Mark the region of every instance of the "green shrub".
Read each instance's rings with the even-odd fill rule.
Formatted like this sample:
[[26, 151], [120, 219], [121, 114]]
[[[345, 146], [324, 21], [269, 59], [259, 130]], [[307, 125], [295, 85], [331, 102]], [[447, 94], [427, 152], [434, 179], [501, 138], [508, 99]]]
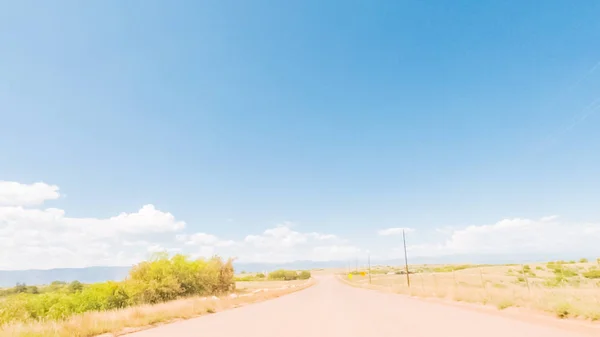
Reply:
[[303, 280], [310, 279], [311, 277], [311, 275], [310, 271], [304, 270], [303, 271], [302, 270], [298, 276], [298, 279]]
[[554, 311], [557, 317], [562, 318], [567, 318], [573, 314], [573, 310], [572, 306], [568, 303], [564, 302], [566, 303], [561, 303], [557, 305], [554, 307]]
[[502, 310], [513, 306], [515, 304], [512, 301], [508, 300], [502, 300], [501, 302], [497, 304], [497, 308], [500, 310]]
[[579, 261], [579, 263], [587, 263], [590, 261], [586, 258], [581, 258]]
[[234, 290], [233, 271], [232, 260], [224, 261], [218, 257], [207, 260], [202, 259], [192, 260], [182, 255], [176, 255], [170, 258], [165, 254], [159, 254], [153, 260], [141, 263], [132, 268], [127, 279], [122, 282], [109, 282], [97, 283], [85, 286], [75, 280], [67, 286], [65, 282], [55, 282], [44, 288], [44, 292], [40, 294], [21, 292], [8, 296], [0, 302], [0, 325], [14, 321], [41, 320], [59, 320], [77, 314], [89, 311], [97, 311], [117, 309], [137, 304], [162, 302], [184, 296], [218, 294]]
[[287, 281], [292, 280], [303, 279], [307, 279], [311, 277], [311, 275], [309, 271], [301, 271], [299, 274], [297, 271], [280, 269], [281, 270], [276, 270], [268, 274], [268, 279], [271, 280], [285, 280]]
[[592, 279], [600, 279], [600, 270], [596, 269], [592, 270], [590, 270], [582, 274], [585, 278]]
[[578, 276], [578, 273], [575, 271], [571, 269], [567, 268], [562, 268], [558, 269], [555, 269], [554, 272], [557, 275], [561, 275], [564, 277], [571, 277]]
[[285, 280], [286, 270], [280, 269], [282, 270], [276, 270], [269, 273], [268, 274], [268, 279], [273, 280]]
[[27, 286], [27, 288], [26, 293], [33, 294], [39, 294], [39, 290], [37, 286]]
[[72, 293], [78, 292], [83, 290], [83, 284], [76, 280], [72, 282], [71, 282], [68, 287], [69, 291]]
[[265, 276], [263, 273], [259, 273], [255, 275], [245, 275], [237, 277], [235, 277], [235, 281], [238, 282], [245, 282], [260, 281], [264, 280]]
[[554, 278], [548, 279], [544, 281], [544, 286], [549, 287], [558, 287], [562, 285], [566, 282], [566, 279], [560, 275], [556, 275]]

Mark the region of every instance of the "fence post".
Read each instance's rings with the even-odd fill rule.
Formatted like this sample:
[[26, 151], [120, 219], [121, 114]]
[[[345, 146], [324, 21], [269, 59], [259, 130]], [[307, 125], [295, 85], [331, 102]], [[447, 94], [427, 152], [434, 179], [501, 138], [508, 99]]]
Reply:
[[370, 255], [370, 251], [368, 254], [368, 266], [369, 280], [369, 284], [371, 284], [371, 268]]

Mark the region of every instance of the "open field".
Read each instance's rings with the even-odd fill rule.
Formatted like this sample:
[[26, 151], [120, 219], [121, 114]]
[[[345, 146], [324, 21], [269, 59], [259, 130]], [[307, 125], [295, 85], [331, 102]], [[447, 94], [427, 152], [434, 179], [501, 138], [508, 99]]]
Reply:
[[368, 276], [353, 275], [352, 279], [344, 276], [345, 281], [358, 286], [422, 297], [434, 297], [474, 303], [493, 305], [500, 309], [511, 307], [522, 307], [552, 313], [560, 318], [577, 317], [588, 319], [593, 321], [600, 320], [600, 278], [596, 278], [600, 270], [596, 263], [541, 263], [518, 265], [409, 265], [411, 286], [407, 287], [407, 280], [400, 267], [378, 267], [372, 269], [370, 284]]
[[290, 281], [240, 281], [236, 282], [236, 291], [239, 293], [245, 293], [250, 292], [254, 290], [261, 289], [274, 289], [288, 287], [297, 287], [302, 285], [306, 283], [306, 280], [292, 280]]
[[296, 282], [296, 287], [275, 287], [274, 284], [280, 282], [256, 282], [263, 284], [252, 285], [253, 288], [269, 289], [269, 290], [240, 295], [236, 297], [224, 296], [218, 298], [208, 297], [196, 297], [178, 300], [152, 305], [143, 305], [116, 310], [97, 312], [89, 312], [75, 316], [63, 321], [41, 321], [17, 323], [0, 327], [0, 337], [45, 337], [49, 336], [58, 337], [69, 337], [117, 336], [153, 327], [157, 325], [195, 317], [279, 297], [312, 286], [314, 282], [305, 280], [300, 284]]

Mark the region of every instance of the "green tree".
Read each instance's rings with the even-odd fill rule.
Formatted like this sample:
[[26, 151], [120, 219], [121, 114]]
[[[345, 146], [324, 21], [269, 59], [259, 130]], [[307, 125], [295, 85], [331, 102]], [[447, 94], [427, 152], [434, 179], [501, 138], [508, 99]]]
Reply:
[[23, 293], [27, 292], [27, 287], [25, 283], [17, 283], [15, 287], [15, 293]]
[[82, 291], [83, 289], [84, 288], [82, 283], [77, 280], [71, 282], [68, 287], [69, 291], [69, 292], [73, 293]]

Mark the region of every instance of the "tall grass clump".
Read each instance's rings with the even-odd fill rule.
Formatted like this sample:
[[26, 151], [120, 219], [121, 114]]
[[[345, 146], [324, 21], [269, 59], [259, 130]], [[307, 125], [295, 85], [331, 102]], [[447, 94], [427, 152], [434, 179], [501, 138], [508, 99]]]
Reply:
[[590, 270], [582, 274], [585, 278], [592, 279], [600, 279], [600, 269], [593, 269], [595, 270]]
[[73, 315], [91, 311], [103, 311], [123, 308], [134, 305], [145, 304], [154, 304], [194, 295], [208, 295], [225, 293], [234, 289], [232, 260], [223, 261], [220, 257], [193, 260], [183, 255], [177, 255], [170, 257], [166, 254], [156, 254], [152, 260], [140, 263], [132, 268], [126, 280], [121, 282], [115, 282], [111, 281], [86, 285], [76, 282], [69, 284], [54, 284], [56, 290], [37, 294], [22, 292], [5, 297], [0, 303], [0, 326], [7, 323], [17, 321], [44, 320], [60, 320], [65, 319]]

